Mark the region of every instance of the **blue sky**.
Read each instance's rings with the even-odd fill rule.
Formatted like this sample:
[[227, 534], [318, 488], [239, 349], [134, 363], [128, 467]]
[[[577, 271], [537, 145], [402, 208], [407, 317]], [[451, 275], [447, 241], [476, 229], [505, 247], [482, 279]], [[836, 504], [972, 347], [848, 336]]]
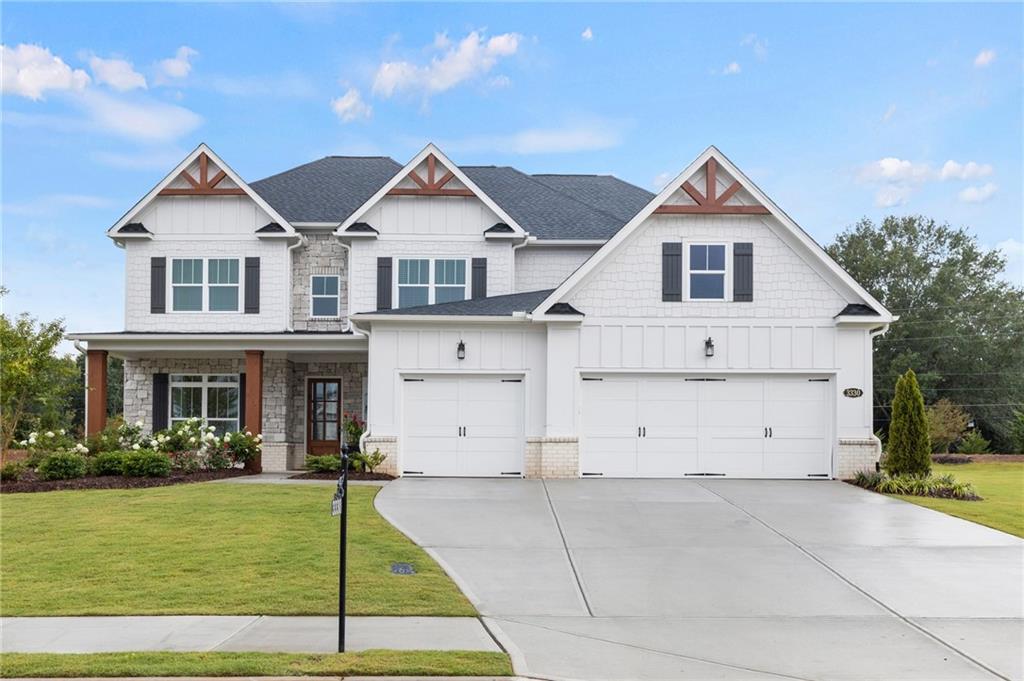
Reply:
[[103, 232], [199, 142], [205, 141], [248, 181], [330, 154], [389, 155], [403, 163], [428, 141], [434, 141], [459, 164], [512, 164], [527, 172], [608, 172], [651, 190], [683, 168], [709, 144], [715, 144], [822, 244], [862, 216], [920, 213], [971, 228], [984, 246], [1003, 249], [1011, 259], [1010, 280], [1022, 281], [1022, 8], [1021, 4], [781, 5], [517, 5], [77, 4], [5, 4], [3, 10], [2, 190], [4, 310], [66, 319], [70, 330], [111, 330], [123, 327], [123, 256]]

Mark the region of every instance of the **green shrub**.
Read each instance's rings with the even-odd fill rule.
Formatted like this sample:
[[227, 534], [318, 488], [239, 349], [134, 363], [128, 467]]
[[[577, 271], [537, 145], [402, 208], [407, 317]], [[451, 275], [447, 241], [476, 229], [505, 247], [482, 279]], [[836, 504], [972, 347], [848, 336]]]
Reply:
[[262, 435], [254, 435], [247, 431], [243, 432], [225, 433], [219, 444], [233, 462], [246, 463], [257, 457], [261, 450]]
[[128, 452], [121, 451], [105, 451], [98, 454], [92, 459], [91, 466], [91, 473], [96, 476], [119, 476], [123, 474], [124, 468], [124, 462]]
[[364, 469], [365, 470], [371, 473], [386, 459], [386, 455], [382, 454], [379, 449], [375, 449], [372, 453], [364, 453], [360, 452], [355, 455], [360, 461]]
[[314, 455], [310, 455], [306, 457], [306, 467], [310, 472], [321, 473], [340, 473], [341, 467], [341, 461], [339, 456], [333, 455], [324, 455], [320, 456]]
[[171, 460], [167, 454], [150, 450], [137, 450], [126, 453], [124, 457], [123, 474], [130, 477], [165, 477], [169, 475], [171, 470]]
[[887, 494], [893, 494], [947, 498], [971, 501], [981, 499], [970, 483], [956, 481], [951, 474], [939, 476], [924, 476], [902, 475], [893, 476], [872, 472], [861, 472], [854, 477], [854, 484], [867, 489]]
[[1013, 410], [1010, 426], [1010, 437], [1013, 451], [1016, 453], [1024, 453], [1024, 411], [1018, 410]]
[[883, 473], [872, 471], [858, 471], [855, 476], [853, 481], [856, 485], [866, 489], [875, 490], [881, 482], [884, 477]]
[[37, 472], [42, 480], [63, 480], [83, 477], [87, 469], [87, 461], [82, 455], [72, 452], [55, 452], [44, 457], [38, 465]]
[[181, 451], [179, 452], [172, 452], [168, 453], [173, 469], [180, 470], [186, 474], [197, 472], [204, 466], [198, 453], [194, 451]]
[[961, 440], [957, 448], [958, 452], [965, 454], [981, 454], [989, 451], [990, 441], [984, 438], [978, 430], [972, 430], [965, 435]]
[[16, 462], [10, 462], [0, 467], [0, 481], [5, 482], [17, 482], [26, 471], [28, 468], [24, 462], [18, 461]]
[[916, 377], [911, 368], [898, 379], [892, 404], [892, 412], [887, 446], [883, 466], [890, 475], [904, 475], [927, 476], [931, 470], [931, 447], [928, 436], [928, 429], [923, 399]]

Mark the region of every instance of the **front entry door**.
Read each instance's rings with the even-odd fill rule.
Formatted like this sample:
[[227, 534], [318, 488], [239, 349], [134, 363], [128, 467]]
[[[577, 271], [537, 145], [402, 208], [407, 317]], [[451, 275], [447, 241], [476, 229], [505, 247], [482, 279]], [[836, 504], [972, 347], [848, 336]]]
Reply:
[[307, 431], [308, 453], [313, 455], [336, 454], [340, 452], [340, 439], [342, 430], [341, 387], [340, 379], [314, 379], [308, 379], [308, 398]]

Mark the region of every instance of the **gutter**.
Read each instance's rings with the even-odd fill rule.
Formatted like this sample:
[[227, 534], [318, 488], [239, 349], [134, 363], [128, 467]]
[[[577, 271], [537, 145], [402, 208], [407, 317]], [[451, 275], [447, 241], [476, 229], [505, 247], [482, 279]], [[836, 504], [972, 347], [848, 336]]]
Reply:
[[308, 240], [301, 232], [296, 232], [298, 239], [295, 244], [287, 246], [287, 254], [288, 286], [285, 287], [286, 303], [286, 322], [285, 327], [287, 331], [294, 331], [293, 324], [292, 291], [294, 284], [293, 277], [292, 252], [300, 247], [306, 247], [308, 244]]
[[514, 293], [516, 291], [515, 284], [516, 271], [517, 267], [516, 262], [516, 251], [533, 242], [537, 241], [536, 237], [531, 236], [527, 231], [521, 244], [512, 245], [512, 261], [510, 271], [510, 286], [509, 290]]

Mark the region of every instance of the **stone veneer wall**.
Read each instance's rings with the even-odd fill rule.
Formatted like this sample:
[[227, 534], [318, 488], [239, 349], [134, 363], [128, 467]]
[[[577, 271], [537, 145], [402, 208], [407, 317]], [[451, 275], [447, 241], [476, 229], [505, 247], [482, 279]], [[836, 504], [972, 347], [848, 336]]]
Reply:
[[882, 449], [880, 441], [875, 437], [859, 439], [851, 439], [841, 438], [838, 442], [835, 477], [844, 480], [853, 478], [858, 471], [874, 471], [877, 463], [880, 459]]
[[525, 478], [578, 478], [579, 460], [578, 438], [573, 437], [534, 437], [527, 439], [525, 457], [524, 474]]
[[298, 468], [304, 465], [306, 452], [301, 450], [306, 437], [307, 401], [307, 377], [342, 378], [342, 408], [345, 413], [363, 417], [363, 399], [362, 392], [364, 379], [367, 375], [367, 362], [291, 362], [288, 384], [290, 410], [286, 428], [289, 441], [295, 444], [297, 448], [293, 455], [292, 466]]
[[[292, 325], [295, 330], [304, 331], [341, 331], [345, 325], [348, 298], [347, 253], [337, 238], [330, 233], [314, 233], [306, 232], [308, 243], [306, 247], [297, 249], [292, 252]], [[339, 317], [335, 319], [312, 319], [310, 291], [312, 275], [338, 275], [340, 279], [339, 284]]]

